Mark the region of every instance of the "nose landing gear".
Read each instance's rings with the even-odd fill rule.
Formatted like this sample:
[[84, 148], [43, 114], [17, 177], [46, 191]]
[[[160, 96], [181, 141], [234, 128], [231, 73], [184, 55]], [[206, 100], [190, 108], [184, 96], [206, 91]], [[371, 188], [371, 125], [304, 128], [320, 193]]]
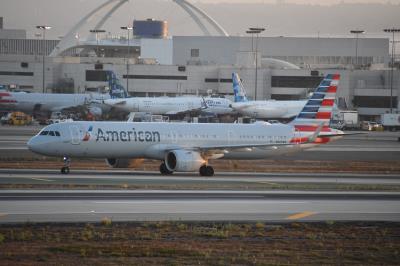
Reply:
[[68, 156], [64, 156], [63, 159], [64, 165], [61, 169], [61, 173], [64, 174], [69, 174], [70, 170], [70, 168], [69, 168], [71, 160], [70, 159]]

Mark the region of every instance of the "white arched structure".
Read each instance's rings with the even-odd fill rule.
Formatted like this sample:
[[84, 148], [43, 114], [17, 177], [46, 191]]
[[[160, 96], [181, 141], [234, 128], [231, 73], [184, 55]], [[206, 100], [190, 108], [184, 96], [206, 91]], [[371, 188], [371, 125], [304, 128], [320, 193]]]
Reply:
[[[65, 51], [70, 48], [76, 46], [76, 34], [79, 30], [81, 28], [89, 23], [99, 12], [103, 11], [107, 11], [105, 15], [98, 22], [93, 29], [100, 29], [115, 11], [119, 9], [119, 8], [130, 0], [108, 0], [103, 4], [93, 10], [84, 17], [72, 28], [70, 30], [59, 43], [52, 52], [49, 56], [56, 56], [60, 55]], [[171, 0], [178, 5], [187, 13], [188, 13], [193, 20], [199, 27], [206, 36], [210, 36], [211, 34], [207, 27], [203, 22], [202, 19], [206, 20], [211, 27], [221, 36], [229, 36], [227, 32], [211, 17], [202, 10], [194, 5], [190, 3], [186, 0]], [[95, 35], [91, 35], [90, 38], [93, 39]]]
[[[202, 10], [189, 2], [186, 0], [173, 0], [173, 1], [184, 9], [192, 18], [201, 29], [205, 28], [205, 25], [201, 22], [200, 17], [203, 17], [218, 33], [222, 36], [229, 36], [229, 34], [225, 31], [221, 25], [220, 25], [211, 17]], [[202, 32], [206, 35], [210, 35], [210, 33], [206, 29]], [[189, 10], [193, 11], [189, 13], [188, 10]]]

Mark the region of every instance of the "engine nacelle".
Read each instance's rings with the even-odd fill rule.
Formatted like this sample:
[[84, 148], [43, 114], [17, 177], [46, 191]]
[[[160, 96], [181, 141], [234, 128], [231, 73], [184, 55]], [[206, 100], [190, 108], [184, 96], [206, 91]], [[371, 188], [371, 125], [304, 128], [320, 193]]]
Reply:
[[107, 158], [106, 161], [107, 165], [113, 168], [128, 168], [130, 164], [130, 159], [121, 159], [111, 158]]
[[200, 167], [206, 163], [206, 162], [199, 153], [194, 151], [180, 150], [175, 150], [168, 152], [165, 156], [165, 163], [168, 169], [168, 170], [172, 171], [185, 172], [189, 172], [198, 171]]

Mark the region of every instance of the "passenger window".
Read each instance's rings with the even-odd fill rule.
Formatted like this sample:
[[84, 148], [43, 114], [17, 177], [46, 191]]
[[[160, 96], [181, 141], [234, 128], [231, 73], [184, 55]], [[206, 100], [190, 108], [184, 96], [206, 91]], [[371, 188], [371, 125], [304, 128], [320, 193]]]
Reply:
[[39, 134], [44, 136], [47, 135], [48, 135], [48, 131], [43, 131]]
[[55, 136], [54, 132], [52, 131], [50, 131], [49, 134], [51, 136]]
[[60, 137], [60, 133], [57, 131], [55, 131], [55, 135], [59, 137]]

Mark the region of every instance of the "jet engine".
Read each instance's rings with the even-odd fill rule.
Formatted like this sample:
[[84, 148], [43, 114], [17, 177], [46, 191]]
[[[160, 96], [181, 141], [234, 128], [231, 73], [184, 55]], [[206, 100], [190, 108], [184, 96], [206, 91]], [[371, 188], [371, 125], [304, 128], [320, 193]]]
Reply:
[[193, 151], [181, 150], [175, 150], [168, 152], [165, 156], [165, 163], [169, 171], [187, 172], [198, 171], [200, 167], [204, 165], [206, 163], [205, 161], [198, 152]]
[[107, 158], [106, 161], [107, 165], [113, 168], [128, 168], [130, 164], [130, 159], [121, 159], [111, 158]]

